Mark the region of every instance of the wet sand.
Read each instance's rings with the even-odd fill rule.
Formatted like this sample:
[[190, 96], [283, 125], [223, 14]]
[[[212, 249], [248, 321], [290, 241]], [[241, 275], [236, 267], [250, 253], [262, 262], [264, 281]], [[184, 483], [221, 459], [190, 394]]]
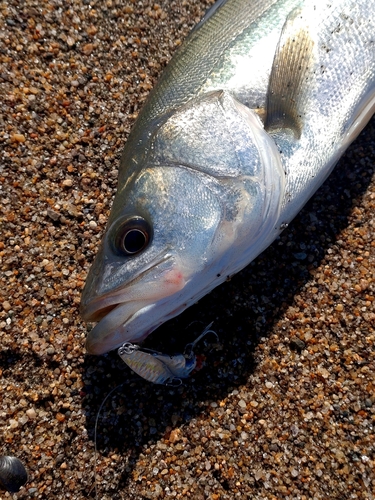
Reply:
[[[204, 366], [178, 389], [150, 385], [130, 372], [115, 352], [102, 357], [87, 356], [84, 348], [87, 326], [79, 318], [80, 293], [103, 231], [116, 187], [120, 153], [139, 109], [160, 72], [192, 26], [199, 20], [210, 1], [165, 1], [155, 4], [150, 2], [77, 0], [73, 2], [9, 1], [0, 4], [0, 175], [1, 179], [0, 210], [0, 453], [18, 456], [28, 468], [30, 481], [16, 496], [0, 490], [0, 498], [71, 499], [95, 498], [94, 471], [96, 466], [98, 499], [190, 498], [195, 499], [373, 499], [375, 495], [375, 301], [375, 181], [375, 124], [373, 120], [339, 163], [334, 173], [280, 238], [250, 266], [150, 337], [146, 345], [171, 353], [179, 351], [212, 321], [220, 343], [198, 347]], [[111, 390], [121, 384], [104, 404], [98, 420], [96, 461], [94, 454], [94, 426], [99, 407]]]

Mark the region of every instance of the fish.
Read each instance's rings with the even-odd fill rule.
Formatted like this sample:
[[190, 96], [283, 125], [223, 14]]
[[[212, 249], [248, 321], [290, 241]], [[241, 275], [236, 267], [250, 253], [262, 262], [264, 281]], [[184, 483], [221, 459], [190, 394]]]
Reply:
[[141, 110], [124, 148], [119, 170], [118, 187], [102, 242], [87, 277], [81, 300], [81, 314], [84, 320], [97, 323], [87, 336], [86, 348], [89, 354], [101, 355], [128, 342], [138, 344], [163, 323], [177, 315], [250, 263], [278, 237], [329, 175], [340, 157], [373, 115], [375, 102], [375, 0], [219, 0], [196, 26], [175, 54]]

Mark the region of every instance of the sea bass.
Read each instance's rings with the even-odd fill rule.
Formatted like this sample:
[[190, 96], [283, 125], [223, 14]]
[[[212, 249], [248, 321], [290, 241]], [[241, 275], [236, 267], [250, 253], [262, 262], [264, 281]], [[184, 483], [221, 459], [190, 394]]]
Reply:
[[88, 334], [87, 351], [98, 355], [119, 347], [125, 342], [139, 343], [161, 324], [181, 312], [249, 263], [271, 243], [290, 222], [330, 173], [339, 158], [373, 115], [375, 103], [375, 0], [227, 0], [217, 2], [195, 28], [177, 52], [144, 106], [127, 141], [121, 161], [118, 188], [102, 243], [88, 276], [82, 298], [81, 312], [84, 319], [98, 323]]

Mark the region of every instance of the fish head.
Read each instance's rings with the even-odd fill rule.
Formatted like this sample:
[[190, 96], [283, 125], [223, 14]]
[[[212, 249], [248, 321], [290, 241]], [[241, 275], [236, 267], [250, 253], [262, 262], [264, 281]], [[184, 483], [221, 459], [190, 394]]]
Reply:
[[216, 92], [189, 103], [156, 123], [147, 134], [147, 140], [130, 140], [122, 160], [127, 166], [127, 175], [120, 174], [119, 186], [100, 248], [88, 276], [82, 297], [81, 310], [84, 320], [100, 322], [88, 333], [86, 348], [91, 354], [101, 354], [118, 347], [126, 341], [139, 342], [160, 325], [178, 314], [246, 264], [249, 260], [249, 254], [259, 253], [261, 239], [273, 226], [278, 214], [283, 183], [283, 174], [275, 144], [269, 144], [260, 121], [253, 113], [224, 92]]

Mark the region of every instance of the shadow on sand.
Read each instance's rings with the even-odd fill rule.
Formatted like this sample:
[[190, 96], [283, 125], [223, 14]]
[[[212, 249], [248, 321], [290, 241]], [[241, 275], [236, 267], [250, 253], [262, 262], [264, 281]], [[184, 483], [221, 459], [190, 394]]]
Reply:
[[[116, 463], [116, 480], [109, 481], [110, 473], [106, 471], [106, 491], [113, 499], [121, 498], [115, 494], [123, 489], [141, 453], [177, 426], [185, 424], [206, 410], [211, 402], [217, 402], [246, 381], [256, 366], [255, 349], [260, 338], [266, 337], [320, 264], [328, 249], [335, 244], [341, 231], [346, 227], [351, 210], [359, 201], [371, 181], [375, 162], [375, 119], [370, 124], [348, 151], [328, 180], [283, 234], [259, 257], [242, 271], [182, 314], [161, 327], [147, 339], [146, 346], [169, 353], [182, 352], [186, 343], [191, 341], [212, 321], [220, 340], [220, 345], [199, 345], [196, 351], [205, 355], [204, 367], [177, 389], [153, 385], [132, 374], [115, 352], [99, 358], [86, 355], [84, 369], [85, 397], [83, 401], [89, 435], [93, 440], [95, 421], [100, 405], [111, 390], [122, 384], [103, 405], [98, 423], [97, 442], [98, 453], [105, 455], [115, 452], [123, 456], [120, 472]], [[101, 486], [101, 468], [98, 460], [98, 482]], [[86, 491], [87, 497], [93, 497], [94, 492]]]

